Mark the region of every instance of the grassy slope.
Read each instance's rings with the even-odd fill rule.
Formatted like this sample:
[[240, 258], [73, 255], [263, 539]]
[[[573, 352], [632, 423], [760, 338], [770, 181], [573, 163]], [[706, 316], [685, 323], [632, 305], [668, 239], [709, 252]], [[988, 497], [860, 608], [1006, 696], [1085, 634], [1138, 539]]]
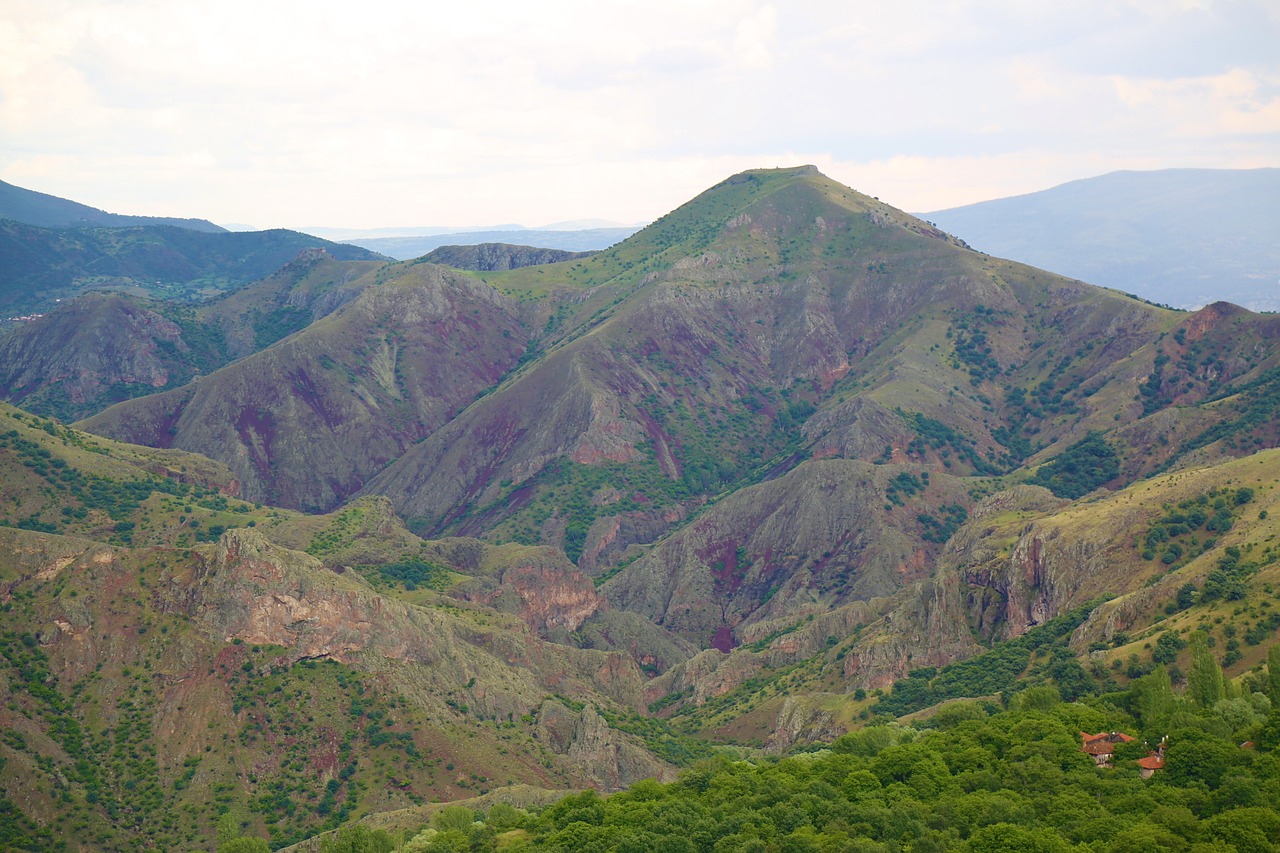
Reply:
[[[28, 828], [57, 823], [62, 839], [94, 849], [130, 849], [138, 843], [170, 848], [207, 844], [219, 815], [227, 812], [283, 843], [360, 814], [469, 795], [513, 782], [561, 788], [595, 778], [572, 750], [575, 713], [552, 695], [562, 691], [623, 713], [630, 684], [622, 658], [542, 643], [514, 616], [440, 595], [465, 576], [452, 568], [417, 590], [372, 568], [429, 551], [376, 500], [324, 518], [253, 506], [217, 492], [232, 485], [226, 468], [188, 454], [122, 445], [5, 408], [0, 463], [6, 466], [0, 512], [34, 530], [0, 526], [4, 630], [0, 636], [7, 703], [0, 713], [7, 736], [0, 746], [0, 788], [15, 808], [5, 818]], [[320, 613], [345, 607], [375, 620], [366, 639], [331, 659], [309, 660], [293, 647], [256, 639], [272, 629], [268, 610], [246, 622], [243, 608], [294, 599]], [[249, 528], [356, 570], [338, 574], [305, 554], [264, 544], [247, 563], [202, 540], [223, 526]], [[255, 579], [264, 566], [284, 584], [264, 596]], [[520, 557], [493, 554], [479, 566], [486, 571]], [[566, 742], [544, 740], [566, 721], [571, 725]], [[643, 754], [624, 734], [617, 749]], [[429, 552], [435, 562], [457, 549], [453, 546]]]
[[492, 385], [516, 362], [526, 343], [518, 307], [458, 273], [429, 265], [401, 265], [380, 270], [375, 284], [343, 308], [269, 348], [172, 392], [118, 405], [88, 420], [85, 427], [137, 443], [181, 447], [226, 461], [241, 480], [247, 495], [289, 506], [328, 510], [358, 489], [367, 478]]
[[[1157, 639], [1166, 631], [1186, 641], [1191, 630], [1207, 630], [1228, 677], [1238, 677], [1263, 665], [1268, 648], [1280, 640], [1280, 607], [1280, 549], [1276, 514], [1280, 507], [1280, 451], [1272, 451], [1145, 480], [1113, 494], [1102, 493], [1071, 503], [1048, 501], [1034, 495], [992, 497], [951, 542], [936, 576], [887, 600], [816, 613], [809, 621], [775, 623], [775, 632], [716, 661], [692, 660], [652, 683], [649, 692], [661, 714], [675, 713], [676, 730], [744, 744], [762, 744], [775, 731], [785, 701], [798, 701], [808, 722], [840, 731], [873, 713], [880, 690], [913, 669], [967, 658], [1024, 633], [1037, 622], [1106, 598], [1086, 617], [1008, 675], [1030, 685], [1055, 678], [1053, 647], [1079, 661], [1093, 690], [1109, 690], [1151, 670]], [[958, 696], [983, 696], [1013, 687], [1014, 682], [986, 678], [1004, 664], [993, 661], [956, 680], [951, 676], [925, 704]], [[1147, 538], [1153, 529], [1171, 527], [1170, 517], [1198, 508], [1209, 518], [1224, 509], [1233, 517], [1229, 530], [1188, 529], [1163, 542], [1148, 556]], [[1232, 552], [1238, 548], [1237, 593], [1205, 594], [1206, 580]], [[1186, 673], [1190, 652], [1183, 647], [1172, 662]], [[1181, 557], [1164, 562], [1170, 541], [1181, 548]], [[1237, 503], [1242, 488], [1252, 493], [1247, 503]]]

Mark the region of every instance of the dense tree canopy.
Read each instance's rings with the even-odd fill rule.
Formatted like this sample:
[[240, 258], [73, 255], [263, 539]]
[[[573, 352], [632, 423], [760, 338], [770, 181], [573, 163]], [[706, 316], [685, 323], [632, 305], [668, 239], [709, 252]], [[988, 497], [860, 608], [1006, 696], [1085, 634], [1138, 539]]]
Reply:
[[[431, 825], [401, 842], [404, 851], [756, 851], [963, 851], [967, 853], [1055, 851], [1275, 851], [1280, 847], [1280, 754], [1271, 729], [1280, 730], [1280, 711], [1270, 707], [1270, 680], [1262, 673], [1242, 688], [1222, 683], [1220, 672], [1205, 672], [1210, 688], [1176, 695], [1162, 666], [1125, 691], [1066, 703], [1055, 688], [1034, 687], [1010, 697], [1007, 707], [976, 701], [952, 703], [917, 724], [880, 723], [846, 735], [825, 747], [781, 758], [742, 759], [721, 755], [697, 764], [672, 785], [647, 781], [607, 798], [590, 791], [569, 796], [535, 814], [500, 804], [484, 814], [453, 805], [439, 812]], [[1081, 732], [1126, 731], [1136, 739], [1118, 746], [1112, 767], [1099, 767], [1081, 749]], [[391, 841], [348, 829], [325, 849], [380, 849]], [[1164, 741], [1166, 767], [1142, 780], [1137, 764]], [[1258, 737], [1266, 745], [1240, 744]]]

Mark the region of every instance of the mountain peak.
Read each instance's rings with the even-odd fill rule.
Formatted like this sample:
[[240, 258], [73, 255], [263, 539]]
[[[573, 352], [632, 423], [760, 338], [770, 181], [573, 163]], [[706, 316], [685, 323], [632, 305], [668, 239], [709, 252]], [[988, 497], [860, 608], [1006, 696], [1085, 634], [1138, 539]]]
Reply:
[[817, 167], [811, 164], [797, 166], [749, 169], [736, 174], [727, 179], [725, 183], [733, 183], [751, 177], [758, 179], [777, 178], [810, 177], [826, 177]]
[[[712, 247], [751, 243], [762, 239], [771, 244], [766, 253], [777, 262], [799, 250], [798, 240], [813, 247], [863, 230], [867, 227], [897, 226], [917, 234], [962, 245], [933, 227], [823, 174], [811, 164], [797, 166], [745, 170], [720, 181], [604, 254], [638, 265], [644, 257], [646, 266], [654, 270], [664, 259], [697, 256]], [[847, 246], [830, 250], [837, 255], [845, 253]]]

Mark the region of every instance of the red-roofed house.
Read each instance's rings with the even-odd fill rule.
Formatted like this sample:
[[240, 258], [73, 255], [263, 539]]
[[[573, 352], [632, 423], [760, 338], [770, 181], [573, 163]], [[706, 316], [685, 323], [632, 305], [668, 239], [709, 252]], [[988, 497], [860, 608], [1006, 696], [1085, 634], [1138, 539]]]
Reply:
[[1097, 767], [1111, 767], [1116, 744], [1132, 742], [1134, 738], [1126, 733], [1118, 732], [1107, 732], [1096, 734], [1091, 734], [1081, 731], [1082, 745], [1081, 750], [1092, 757]]
[[1140, 777], [1143, 779], [1148, 779], [1158, 771], [1164, 768], [1165, 762], [1162, 752], [1154, 752], [1150, 755], [1136, 761], [1140, 769]]

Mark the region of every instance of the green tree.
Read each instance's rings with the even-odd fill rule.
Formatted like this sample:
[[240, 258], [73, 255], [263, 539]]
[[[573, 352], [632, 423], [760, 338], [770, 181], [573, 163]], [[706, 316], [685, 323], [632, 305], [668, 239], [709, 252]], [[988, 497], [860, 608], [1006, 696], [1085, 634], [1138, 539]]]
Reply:
[[975, 830], [969, 841], [968, 850], [972, 853], [1056, 853], [1069, 850], [1069, 845], [1050, 831], [1030, 828], [1008, 823], [997, 823]]
[[1264, 751], [1273, 751], [1280, 747], [1280, 704], [1273, 708], [1259, 731], [1257, 738], [1257, 746]]
[[1274, 707], [1280, 708], [1280, 644], [1276, 644], [1269, 647], [1267, 660], [1268, 680], [1268, 695]]
[[1134, 681], [1130, 688], [1133, 709], [1145, 727], [1151, 727], [1166, 719], [1176, 708], [1177, 702], [1173, 694], [1171, 679], [1165, 666], [1157, 666], [1151, 673]]
[[1114, 450], [1097, 433], [1092, 433], [1084, 439], [1072, 445], [1040, 468], [1032, 478], [1030, 482], [1047, 487], [1057, 496], [1072, 499], [1079, 498], [1119, 475], [1119, 464]]
[[1164, 770], [1165, 778], [1172, 784], [1185, 786], [1202, 783], [1210, 788], [1217, 788], [1225, 774], [1240, 761], [1240, 750], [1233, 744], [1208, 735], [1196, 729], [1182, 729], [1170, 734], [1165, 756], [1166, 762]]
[[1178, 652], [1187, 645], [1176, 633], [1165, 631], [1158, 638], [1152, 653], [1152, 660], [1157, 663], [1164, 664], [1170, 664], [1176, 661]]
[[1270, 853], [1276, 849], [1275, 842], [1280, 841], [1280, 817], [1273, 809], [1254, 807], [1228, 810], [1208, 820], [1208, 831], [1215, 837], [1232, 844], [1239, 853]]
[[1023, 711], [1048, 711], [1061, 703], [1062, 699], [1059, 689], [1046, 685], [1027, 688], [1015, 696], [1011, 705], [1014, 710]]
[[470, 809], [460, 805], [452, 805], [444, 807], [437, 812], [432, 820], [433, 826], [442, 832], [455, 829], [465, 833], [469, 833], [475, 820], [475, 813]]
[[1187, 842], [1167, 828], [1153, 823], [1143, 822], [1130, 827], [1116, 834], [1113, 838], [1111, 844], [1107, 849], [1112, 853], [1173, 853], [1187, 849]]
[[392, 853], [396, 846], [390, 835], [385, 830], [372, 830], [359, 824], [341, 828], [336, 834], [324, 838], [321, 843], [321, 853]]
[[489, 809], [486, 819], [487, 824], [499, 831], [504, 831], [518, 826], [525, 817], [526, 813], [506, 803], [499, 802]]
[[1198, 630], [1193, 632], [1190, 644], [1192, 656], [1188, 674], [1187, 697], [1200, 708], [1209, 708], [1225, 697], [1223, 674], [1220, 666], [1208, 647], [1206, 633]]

